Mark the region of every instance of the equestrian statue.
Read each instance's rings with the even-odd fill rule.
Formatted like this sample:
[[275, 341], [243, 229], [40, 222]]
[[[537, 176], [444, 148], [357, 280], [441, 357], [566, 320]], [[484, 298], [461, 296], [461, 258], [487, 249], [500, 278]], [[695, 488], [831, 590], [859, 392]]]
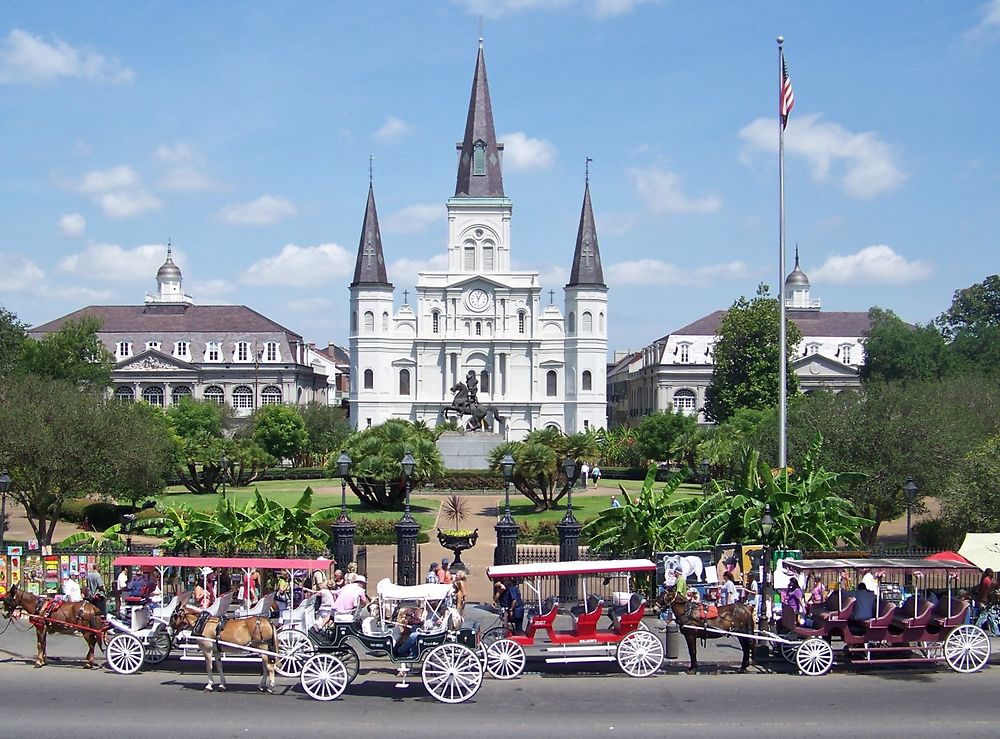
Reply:
[[506, 419], [499, 415], [494, 407], [481, 405], [478, 398], [478, 382], [475, 371], [470, 370], [467, 374], [465, 383], [460, 381], [453, 385], [450, 390], [454, 397], [450, 405], [445, 407], [441, 413], [448, 419], [453, 411], [460, 418], [467, 415], [472, 417], [466, 422], [465, 431], [482, 431], [492, 427], [494, 419], [504, 422]]

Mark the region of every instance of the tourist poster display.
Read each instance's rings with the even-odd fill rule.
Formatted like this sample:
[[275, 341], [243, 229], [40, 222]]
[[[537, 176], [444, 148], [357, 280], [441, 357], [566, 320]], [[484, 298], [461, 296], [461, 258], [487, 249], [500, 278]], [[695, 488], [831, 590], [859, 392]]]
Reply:
[[[43, 579], [43, 565], [41, 557], [36, 554], [30, 554], [22, 558], [21, 566], [18, 571], [18, 576], [23, 583], [26, 591], [36, 595], [40, 594], [41, 590], [40, 585]], [[12, 584], [15, 582], [12, 577]], [[12, 562], [12, 570], [14, 569]]]
[[46, 555], [44, 558], [44, 593], [53, 594], [59, 592], [60, 588], [60, 564], [58, 555]]
[[8, 585], [8, 559], [4, 554], [0, 553], [0, 597], [6, 596]]

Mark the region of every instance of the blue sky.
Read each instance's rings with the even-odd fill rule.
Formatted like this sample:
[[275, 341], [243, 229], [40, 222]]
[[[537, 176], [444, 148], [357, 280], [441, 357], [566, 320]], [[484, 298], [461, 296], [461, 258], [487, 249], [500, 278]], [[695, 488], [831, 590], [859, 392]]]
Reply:
[[168, 237], [196, 303], [246, 303], [318, 343], [346, 341], [348, 289], [363, 216], [371, 153], [386, 258], [399, 303], [420, 268], [441, 268], [445, 247], [445, 201], [452, 193], [479, 35], [479, 15], [485, 14], [485, 50], [498, 137], [505, 143], [505, 189], [513, 201], [512, 254], [516, 269], [536, 269], [559, 303], [569, 271], [583, 191], [584, 158], [592, 156], [591, 189], [609, 295], [610, 347], [635, 349], [754, 290], [761, 280], [777, 287], [777, 35], [782, 33], [797, 102], [785, 134], [788, 268], [795, 243], [824, 310], [892, 309], [908, 320], [926, 323], [949, 306], [953, 292], [997, 272], [1000, 225], [1000, 95], [1000, 2], [770, 3], [684, 3], [667, 0], [437, 0], [430, 2], [330, 3], [12, 3], [5, 6], [0, 44], [0, 301], [32, 325], [89, 304], [138, 303], [154, 283]]

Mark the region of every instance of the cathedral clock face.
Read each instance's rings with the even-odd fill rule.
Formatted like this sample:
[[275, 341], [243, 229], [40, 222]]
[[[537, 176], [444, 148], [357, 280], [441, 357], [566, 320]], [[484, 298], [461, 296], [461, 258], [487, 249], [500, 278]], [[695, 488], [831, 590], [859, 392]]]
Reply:
[[489, 307], [491, 300], [490, 294], [481, 289], [476, 289], [467, 294], [466, 301], [469, 308], [474, 311], [480, 312], [485, 310]]

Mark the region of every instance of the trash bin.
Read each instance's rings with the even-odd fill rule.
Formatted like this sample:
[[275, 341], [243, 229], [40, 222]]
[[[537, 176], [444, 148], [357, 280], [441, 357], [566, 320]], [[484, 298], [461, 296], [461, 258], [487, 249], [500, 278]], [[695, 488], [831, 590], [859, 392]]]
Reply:
[[667, 659], [677, 659], [679, 653], [680, 637], [679, 628], [676, 622], [672, 621], [665, 626], [665, 655]]

